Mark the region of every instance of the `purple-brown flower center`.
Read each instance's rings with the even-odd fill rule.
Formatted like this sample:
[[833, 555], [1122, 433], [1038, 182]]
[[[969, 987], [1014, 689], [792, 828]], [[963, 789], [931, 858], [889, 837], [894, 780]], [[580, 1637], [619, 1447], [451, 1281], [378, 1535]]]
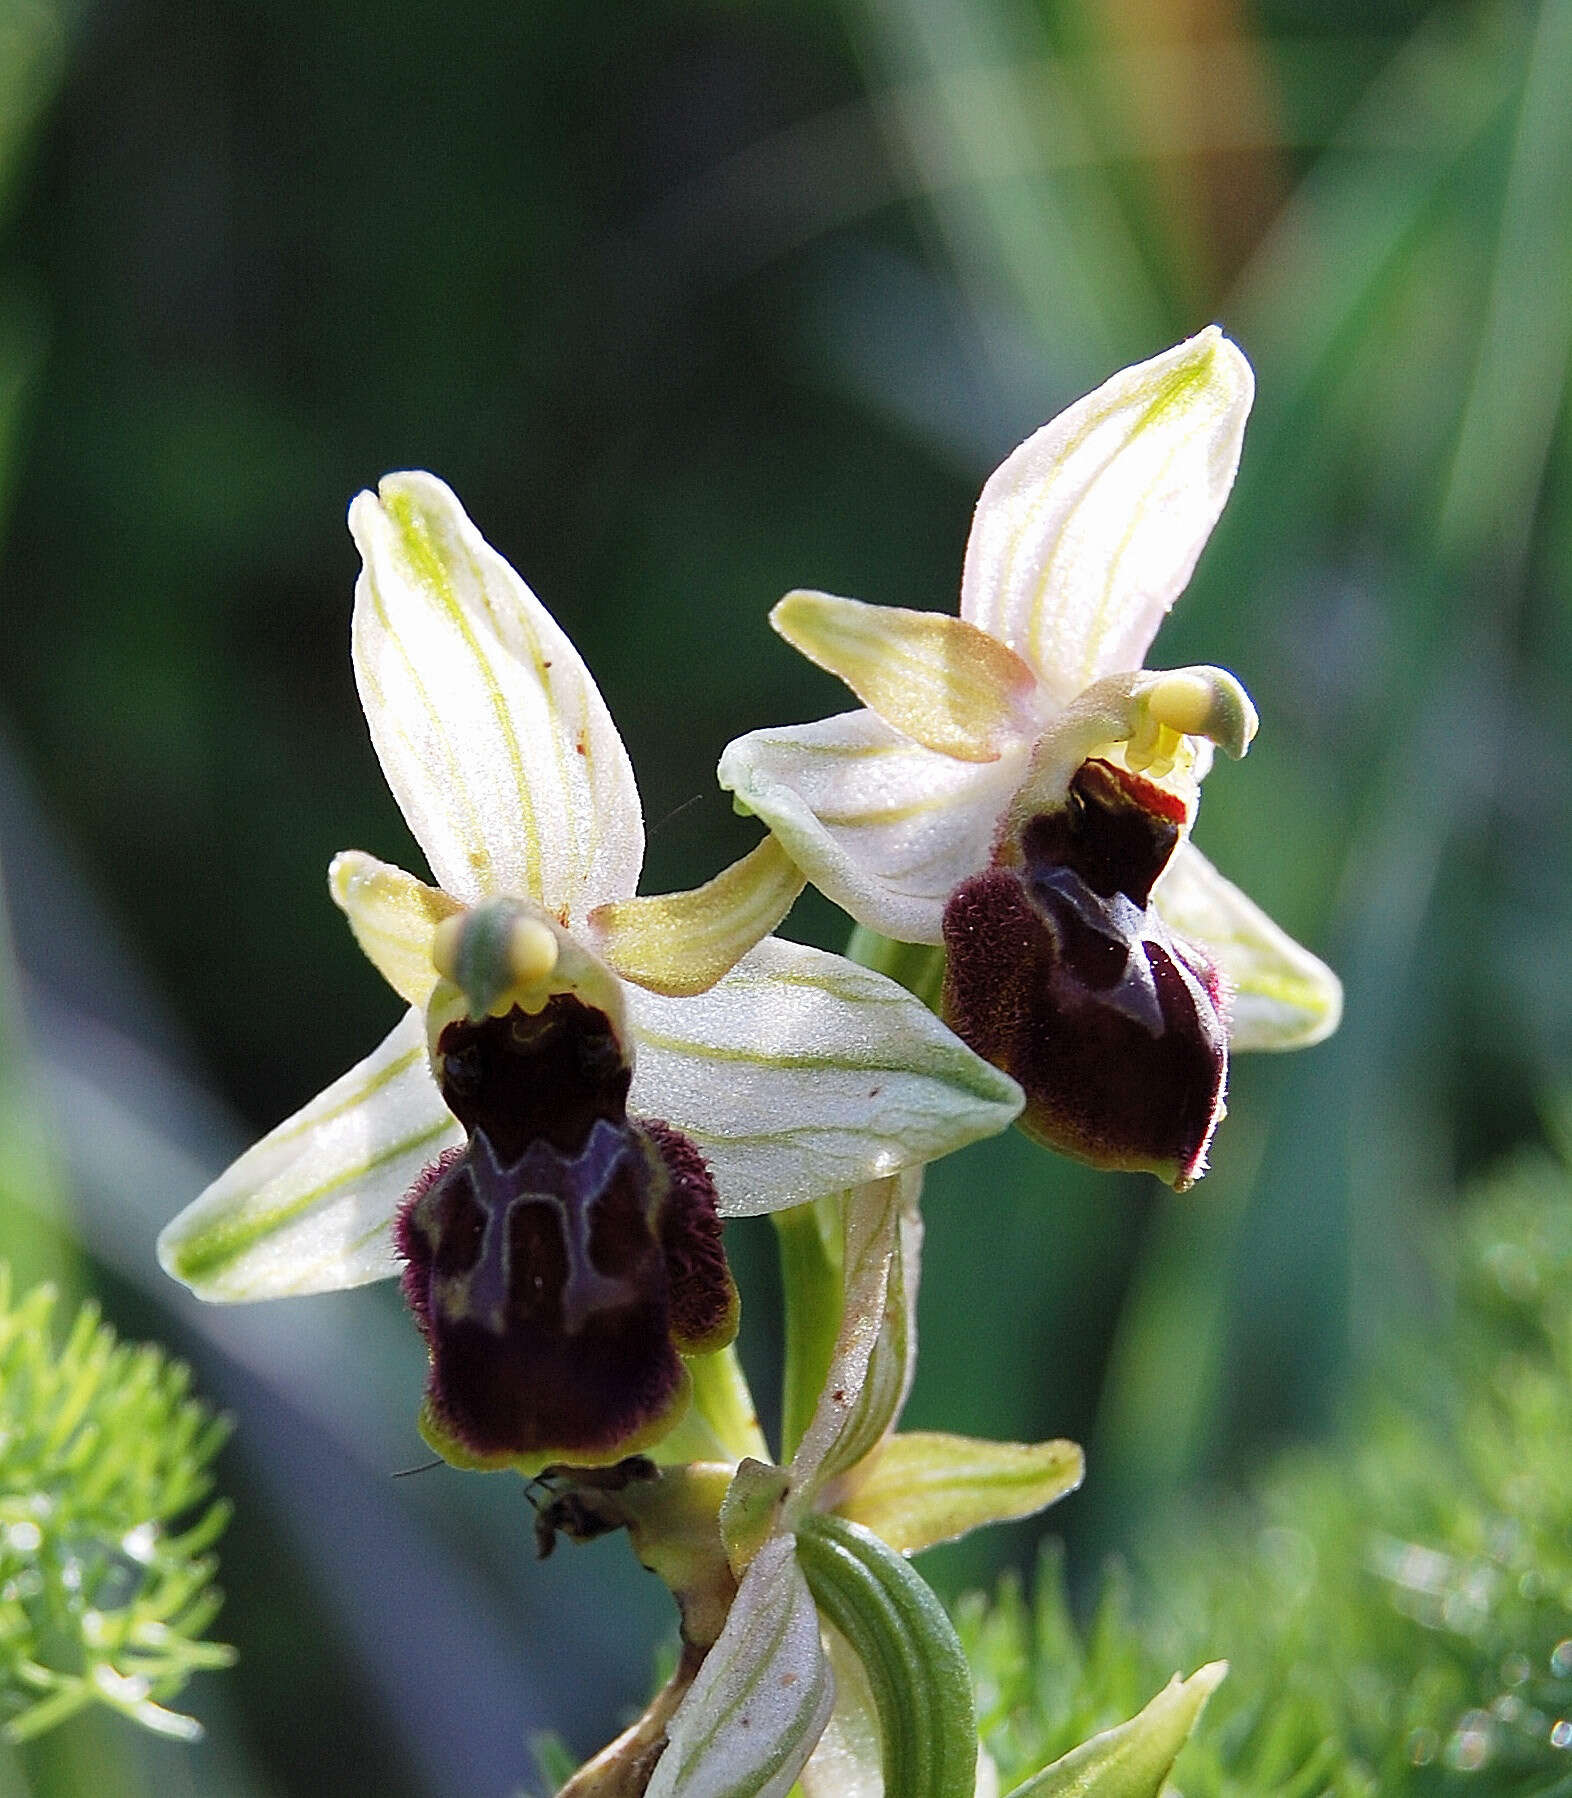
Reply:
[[1150, 1170], [1182, 1190], [1203, 1173], [1206, 1150], [1221, 1112], [1228, 1058], [1218, 977], [1206, 955], [1173, 936], [1150, 902], [1151, 891], [1181, 839], [1183, 804], [1153, 782], [1098, 760], [1078, 769], [1063, 806], [1034, 816], [996, 854], [993, 867], [959, 885], [945, 907], [945, 1016], [964, 1041], [1019, 1081], [1028, 1097], [1022, 1126], [1045, 1143], [1100, 1167]]
[[571, 994], [561, 994], [539, 1011], [450, 1023], [437, 1042], [443, 1096], [468, 1132], [468, 1142], [426, 1171], [406, 1199], [396, 1224], [397, 1246], [407, 1262], [402, 1287], [432, 1355], [424, 1426], [450, 1459], [483, 1467], [539, 1458], [600, 1463], [633, 1451], [676, 1419], [688, 1385], [679, 1355], [722, 1347], [735, 1331], [736, 1298], [721, 1244], [713, 1183], [696, 1148], [666, 1124], [629, 1118], [625, 1108], [632, 1068], [607, 1017]]

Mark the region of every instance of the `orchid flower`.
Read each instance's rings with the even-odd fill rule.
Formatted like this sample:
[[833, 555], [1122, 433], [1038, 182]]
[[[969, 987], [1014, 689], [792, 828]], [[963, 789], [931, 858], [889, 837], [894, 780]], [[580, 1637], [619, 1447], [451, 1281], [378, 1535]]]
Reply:
[[773, 610], [772, 623], [792, 644], [851, 686], [866, 708], [808, 725], [752, 732], [727, 747], [718, 774], [741, 808], [762, 818], [811, 881], [868, 929], [901, 942], [945, 947], [943, 1013], [962, 1037], [1026, 1089], [1023, 1127], [1050, 1145], [1101, 1166], [1152, 1170], [1182, 1189], [1199, 1177], [1223, 1106], [1228, 1050], [1304, 1047], [1334, 1030], [1342, 1003], [1337, 978], [1214, 869], [1188, 839], [1214, 746], [1241, 757], [1256, 729], [1256, 713], [1236, 678], [1215, 667], [1149, 672], [1140, 665], [1160, 622], [1185, 584], [1233, 483], [1254, 381], [1244, 356], [1215, 328], [1120, 373], [1022, 443], [984, 485], [966, 553], [958, 618], [794, 591]]
[[684, 1415], [693, 1381], [686, 1358], [712, 1355], [735, 1331], [737, 1303], [720, 1241], [719, 1216], [769, 1211], [898, 1173], [1008, 1124], [1019, 1094], [895, 984], [839, 958], [768, 936], [801, 889], [801, 876], [770, 839], [699, 890], [663, 897], [635, 897], [643, 850], [642, 814], [627, 754], [593, 680], [567, 637], [437, 479], [405, 472], [353, 501], [349, 524], [364, 561], [355, 596], [352, 657], [373, 741], [394, 794], [438, 881], [435, 887], [359, 851], [335, 859], [329, 884], [362, 949], [410, 1009], [367, 1059], [244, 1154], [163, 1232], [162, 1265], [207, 1299], [242, 1300], [343, 1288], [398, 1273], [432, 1357], [422, 1429], [438, 1452], [466, 1467], [608, 1466], [664, 1437]]

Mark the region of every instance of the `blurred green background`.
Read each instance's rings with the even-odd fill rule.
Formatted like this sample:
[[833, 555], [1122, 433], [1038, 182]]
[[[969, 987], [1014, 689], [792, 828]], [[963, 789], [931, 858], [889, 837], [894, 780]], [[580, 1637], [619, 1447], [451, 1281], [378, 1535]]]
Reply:
[[[421, 1354], [389, 1291], [218, 1314], [189, 1305], [156, 1274], [152, 1236], [229, 1155], [359, 1057], [397, 1013], [325, 895], [327, 859], [351, 845], [410, 864], [415, 855], [371, 753], [349, 673], [350, 495], [401, 465], [439, 471], [579, 643], [630, 743], [652, 828], [648, 889], [696, 883], [754, 839], [712, 785], [718, 751], [740, 730], [839, 710], [843, 693], [768, 633], [765, 609], [794, 584], [949, 610], [982, 477], [1032, 427], [1114, 371], [1217, 319], [1252, 357], [1260, 390], [1237, 492], [1156, 655], [1237, 670], [1264, 718], [1251, 758], [1210, 781], [1198, 841], [1346, 979], [1344, 1030], [1309, 1055], [1239, 1064], [1210, 1178], [1189, 1196], [1081, 1171], [1009, 1137], [934, 1170], [914, 1424], [1086, 1441], [1091, 1480], [1055, 1517], [1080, 1578], [1198, 1480], [1239, 1477], [1279, 1441], [1332, 1427], [1350, 1379], [1428, 1298], [1416, 1234], [1473, 1170], [1529, 1140], [1572, 1052], [1572, 482], [1564, 404], [1572, 283], [1572, 4], [1241, 4], [1228, 0], [804, 0], [631, 6], [0, 0], [0, 861], [16, 954], [0, 992], [0, 1252], [101, 1294], [122, 1329], [172, 1339], [237, 1419], [223, 1625], [242, 1666], [190, 1695], [211, 1733], [194, 1754], [86, 1729], [68, 1748], [110, 1793], [506, 1793], [528, 1777], [528, 1731], [554, 1725], [586, 1752], [641, 1695], [667, 1614], [618, 1541], [532, 1564], [530, 1518], [516, 1484], [412, 1467]], [[767, 1381], [775, 1305], [767, 1226], [733, 1230], [749, 1308], [744, 1354]], [[929, 1557], [946, 1591], [1032, 1552], [1036, 1525]], [[786, 930], [837, 947], [844, 925], [810, 898]]]

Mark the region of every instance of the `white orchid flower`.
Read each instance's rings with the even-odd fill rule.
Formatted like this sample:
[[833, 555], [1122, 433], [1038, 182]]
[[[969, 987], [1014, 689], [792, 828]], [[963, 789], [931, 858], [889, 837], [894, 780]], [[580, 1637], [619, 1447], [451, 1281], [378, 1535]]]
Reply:
[[349, 524], [365, 563], [355, 596], [352, 655], [372, 738], [396, 798], [439, 883], [434, 887], [357, 851], [336, 858], [330, 885], [363, 950], [411, 1009], [371, 1055], [242, 1156], [162, 1233], [162, 1265], [205, 1298], [241, 1301], [351, 1286], [399, 1273], [434, 1360], [422, 1427], [440, 1452], [465, 1465], [603, 1464], [645, 1447], [679, 1420], [690, 1390], [684, 1359], [729, 1342], [736, 1311], [716, 1216], [773, 1211], [915, 1166], [1009, 1123], [1018, 1092], [893, 983], [834, 956], [767, 936], [800, 891], [801, 876], [771, 839], [700, 890], [664, 897], [634, 897], [644, 849], [641, 809], [627, 754], [593, 680], [567, 637], [435, 477], [404, 472], [353, 501]]
[[851, 687], [867, 708], [804, 726], [754, 732], [729, 745], [719, 780], [773, 832], [812, 882], [867, 927], [897, 941], [946, 947], [944, 1013], [965, 1040], [1020, 1081], [1028, 1097], [1022, 1125], [1048, 1143], [1101, 1166], [1151, 1169], [1182, 1189], [1199, 1177], [1222, 1106], [1228, 1049], [1285, 1049], [1312, 1044], [1335, 1029], [1342, 1003], [1338, 979], [1214, 869], [1188, 838], [1214, 744], [1242, 756], [1257, 725], [1253, 707], [1235, 677], [1210, 666], [1151, 673], [1140, 666], [1160, 622], [1187, 581], [1233, 483], [1254, 382], [1247, 360], [1213, 327], [1116, 377], [1039, 430], [1007, 458], [983, 488], [966, 554], [958, 618], [796, 591], [771, 613], [780, 634]]

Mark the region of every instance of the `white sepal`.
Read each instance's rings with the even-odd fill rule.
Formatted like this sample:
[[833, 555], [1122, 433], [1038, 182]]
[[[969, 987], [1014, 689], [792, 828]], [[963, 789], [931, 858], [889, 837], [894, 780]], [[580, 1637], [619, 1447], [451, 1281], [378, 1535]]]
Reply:
[[786, 1798], [830, 1714], [834, 1700], [834, 1680], [821, 1644], [818, 1615], [789, 1537], [773, 1537], [759, 1550], [742, 1581], [723, 1630], [670, 1723], [667, 1744], [647, 1788], [647, 1798]]
[[1028, 750], [1020, 745], [1003, 751], [995, 762], [965, 762], [922, 747], [865, 709], [806, 725], [756, 731], [729, 744], [717, 770], [721, 785], [768, 825], [813, 884], [859, 922], [897, 941], [941, 943], [944, 903], [958, 883], [988, 865], [997, 823], [1025, 773]]
[[424, 1168], [448, 1148], [463, 1141], [463, 1131], [444, 1105], [428, 1068], [423, 1017], [412, 1010], [372, 1054], [251, 1148], [164, 1229], [157, 1247], [162, 1267], [206, 1300], [252, 1300], [340, 1289], [390, 1276], [398, 1271], [389, 1226], [403, 1196]]
[[1232, 487], [1255, 383], [1247, 360], [1214, 326], [1143, 364], [1125, 369], [1037, 431], [994, 471], [979, 499], [963, 572], [961, 616], [1007, 643], [1031, 665], [1053, 698], [1063, 705], [1101, 675], [1138, 668], [1162, 618], [1183, 589]]
[[967, 1049], [917, 1000], [892, 981], [834, 955], [769, 937], [705, 994], [673, 1000], [630, 985], [625, 990], [628, 1020], [636, 1051], [629, 1111], [661, 1118], [690, 1136], [712, 1167], [722, 1215], [747, 1215], [776, 1210], [913, 1168], [1006, 1127], [1021, 1108], [1017, 1085]]
[[355, 673], [371, 734], [390, 785], [441, 886], [467, 904], [502, 893], [531, 898], [574, 921], [597, 904], [630, 896], [636, 888], [643, 850], [642, 814], [627, 753], [593, 680], [572, 644], [509, 564], [485, 542], [446, 485], [427, 473], [384, 476], [377, 494], [361, 493], [352, 504], [348, 521], [365, 563], [356, 590], [353, 638]]
[[1298, 1049], [1319, 1042], [1336, 1030], [1342, 1011], [1342, 986], [1332, 970], [1275, 924], [1251, 899], [1222, 875], [1192, 843], [1180, 846], [1152, 894], [1154, 907], [1176, 933], [1197, 943], [1214, 959], [1231, 993], [1230, 1048], [1237, 1051]]

